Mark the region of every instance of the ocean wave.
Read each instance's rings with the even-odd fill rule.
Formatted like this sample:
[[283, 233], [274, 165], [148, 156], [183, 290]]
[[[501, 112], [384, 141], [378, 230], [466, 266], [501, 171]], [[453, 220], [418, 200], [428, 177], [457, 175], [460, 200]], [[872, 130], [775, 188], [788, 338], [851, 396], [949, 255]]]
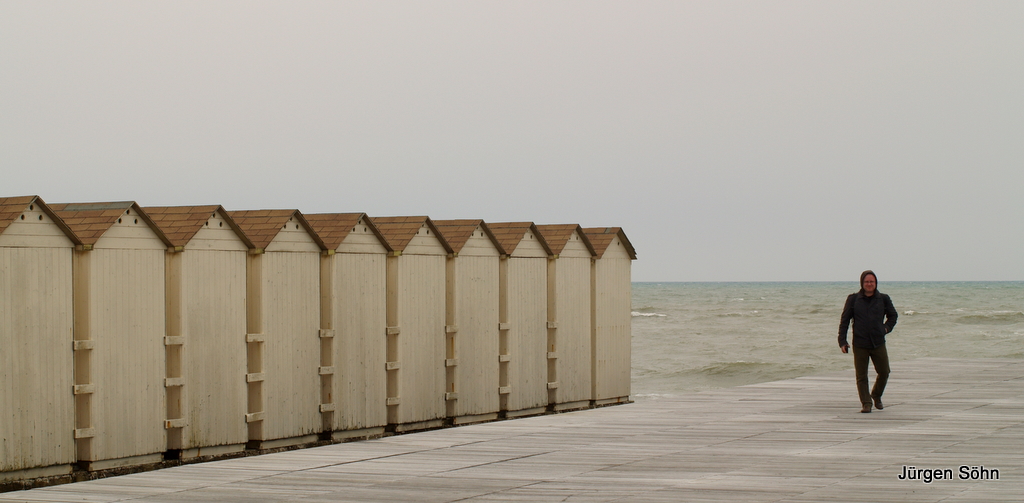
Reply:
[[955, 320], [958, 323], [965, 324], [988, 325], [1009, 325], [1024, 322], [1024, 312], [1016, 311], [994, 311], [990, 312], [961, 316]]
[[632, 317], [667, 317], [667, 314], [654, 313], [642, 312], [632, 311], [631, 314]]
[[753, 311], [741, 312], [736, 312], [722, 313], [714, 315], [716, 317], [724, 318], [741, 317], [755, 315], [759, 314], [759, 310], [751, 310]]

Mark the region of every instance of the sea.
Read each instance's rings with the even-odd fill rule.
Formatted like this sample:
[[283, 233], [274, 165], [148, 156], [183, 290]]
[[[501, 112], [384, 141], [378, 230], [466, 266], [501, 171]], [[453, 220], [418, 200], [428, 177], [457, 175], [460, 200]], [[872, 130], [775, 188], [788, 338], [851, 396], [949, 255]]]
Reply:
[[[647, 400], [693, 392], [784, 379], [852, 368], [852, 353], [842, 354], [836, 342], [841, 312], [847, 295], [860, 288], [855, 282], [725, 283], [647, 282], [632, 283], [632, 399]], [[1024, 282], [880, 282], [878, 290], [890, 296], [899, 314], [896, 328], [886, 337], [893, 377], [899, 376], [899, 361], [928, 357], [961, 358], [1024, 358]]]

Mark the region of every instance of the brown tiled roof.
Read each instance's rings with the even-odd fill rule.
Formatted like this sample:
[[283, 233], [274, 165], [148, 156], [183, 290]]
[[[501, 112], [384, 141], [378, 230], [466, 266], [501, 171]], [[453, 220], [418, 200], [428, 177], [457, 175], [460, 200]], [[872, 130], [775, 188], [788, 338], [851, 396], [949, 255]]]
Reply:
[[552, 225], [538, 225], [536, 226], [547, 243], [552, 253], [556, 255], [560, 254], [572, 236], [574, 231], [578, 231], [581, 238], [593, 256], [596, 254], [593, 247], [578, 224], [554, 224]]
[[617, 235], [625, 248], [630, 258], [636, 260], [636, 252], [620, 227], [598, 227], [596, 228], [584, 228], [583, 230], [589, 240], [593, 246], [598, 258], [602, 258], [608, 247]]
[[380, 232], [392, 251], [400, 252], [404, 250], [424, 224], [431, 230], [447, 251], [453, 252], [450, 246], [431, 220], [425, 216], [407, 216], [403, 217], [370, 217], [370, 219]]
[[300, 212], [294, 209], [285, 209], [283, 210], [252, 210], [228, 211], [227, 213], [234, 221], [256, 249], [264, 249], [268, 246], [287, 223], [293, 217], [311, 236], [321, 249], [327, 248], [316, 232]]
[[143, 219], [164, 243], [170, 246], [170, 242], [160, 229], [147, 214], [135, 203], [131, 201], [113, 202], [69, 203], [51, 204], [50, 206], [75, 234], [83, 245], [94, 245], [104, 233], [126, 213], [136, 215]]
[[145, 207], [143, 209], [163, 232], [174, 247], [184, 247], [215, 213], [220, 212], [247, 246], [252, 247], [247, 238], [230, 217], [227, 217], [227, 213], [220, 205], [206, 205], [200, 206]]
[[486, 224], [506, 255], [511, 255], [525, 236], [527, 232], [532, 230], [534, 234], [546, 252], [552, 254], [542, 235], [532, 222], [493, 222]]
[[336, 250], [363, 217], [364, 223], [378, 238], [385, 247], [390, 251], [389, 245], [380, 232], [369, 218], [364, 218], [366, 213], [327, 213], [323, 214], [304, 214], [306, 219], [317, 233], [329, 250]]
[[0, 198], [0, 234], [2, 234], [10, 224], [21, 216], [31, 206], [38, 205], [40, 209], [50, 217], [75, 244], [81, 244], [79, 240], [72, 230], [67, 226], [53, 210], [53, 209], [37, 196], [18, 196], [10, 197]]
[[463, 219], [461, 220], [435, 220], [433, 221], [438, 230], [451, 247], [454, 253], [459, 253], [472, 236], [477, 227], [480, 227], [501, 254], [505, 254], [504, 249], [483, 220], [479, 219]]

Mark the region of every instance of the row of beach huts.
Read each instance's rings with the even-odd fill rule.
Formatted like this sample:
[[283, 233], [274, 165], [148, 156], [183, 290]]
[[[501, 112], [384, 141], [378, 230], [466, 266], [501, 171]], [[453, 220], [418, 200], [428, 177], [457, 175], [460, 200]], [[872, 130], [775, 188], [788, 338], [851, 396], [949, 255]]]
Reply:
[[36, 196], [0, 198], [0, 483], [122, 468], [357, 438], [626, 402], [630, 394], [630, 267], [636, 253], [621, 229], [474, 220], [432, 220], [427, 217], [369, 217], [362, 213], [304, 214], [296, 210], [227, 211], [221, 206], [141, 207], [135, 202], [48, 204]]

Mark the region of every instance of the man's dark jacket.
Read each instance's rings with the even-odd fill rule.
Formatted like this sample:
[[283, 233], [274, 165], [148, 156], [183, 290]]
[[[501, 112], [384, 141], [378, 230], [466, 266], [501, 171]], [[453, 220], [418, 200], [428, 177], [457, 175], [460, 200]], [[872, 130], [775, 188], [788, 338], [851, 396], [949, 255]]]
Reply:
[[838, 342], [841, 347], [847, 345], [847, 333], [850, 321], [853, 320], [853, 347], [867, 349], [877, 348], [885, 345], [885, 335], [893, 330], [897, 320], [898, 315], [889, 296], [876, 290], [873, 296], [865, 296], [863, 291], [849, 295], [844, 306], [839, 329]]

